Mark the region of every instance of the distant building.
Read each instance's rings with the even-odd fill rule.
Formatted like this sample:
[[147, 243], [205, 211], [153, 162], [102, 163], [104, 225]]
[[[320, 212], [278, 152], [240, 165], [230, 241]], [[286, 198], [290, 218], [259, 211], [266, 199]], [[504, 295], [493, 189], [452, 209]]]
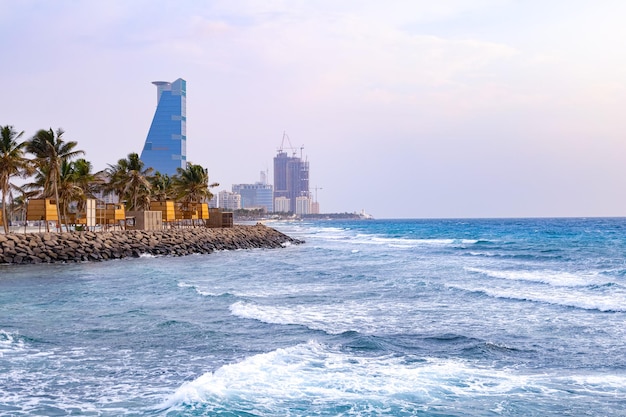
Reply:
[[217, 208], [219, 207], [218, 200], [218, 196], [217, 194], [213, 194], [212, 198], [208, 200], [208, 207], [211, 208]]
[[101, 191], [94, 193], [94, 196], [97, 200], [102, 202], [106, 204], [115, 204], [119, 203], [119, 199], [117, 195], [114, 193], [105, 193]]
[[232, 185], [232, 192], [241, 195], [241, 205], [243, 209], [263, 208], [266, 212], [274, 212], [273, 203], [273, 186], [268, 184], [254, 183], [256, 184], [236, 184]]
[[288, 213], [290, 210], [290, 204], [289, 200], [285, 197], [278, 197], [274, 199], [274, 212], [279, 213]]
[[320, 214], [320, 207], [319, 202], [315, 201], [311, 203], [311, 214]]
[[265, 184], [267, 184], [267, 179], [268, 173], [265, 171], [260, 171], [260, 183]]
[[296, 207], [295, 214], [300, 215], [312, 214], [311, 213], [311, 199], [308, 197], [296, 197]]
[[176, 168], [186, 168], [186, 81], [180, 78], [173, 82], [156, 81], [152, 83], [157, 86], [157, 106], [140, 158], [144, 163], [146, 167], [152, 167], [155, 172], [172, 175], [176, 174]]
[[237, 210], [241, 209], [241, 196], [238, 194], [230, 192], [224, 190], [224, 191], [219, 192], [219, 207], [226, 210]]
[[310, 197], [309, 184], [309, 163], [294, 155], [290, 156], [282, 150], [282, 145], [274, 160], [274, 199], [281, 197], [286, 197], [289, 201], [289, 211], [295, 213], [296, 211], [296, 199], [299, 197]]

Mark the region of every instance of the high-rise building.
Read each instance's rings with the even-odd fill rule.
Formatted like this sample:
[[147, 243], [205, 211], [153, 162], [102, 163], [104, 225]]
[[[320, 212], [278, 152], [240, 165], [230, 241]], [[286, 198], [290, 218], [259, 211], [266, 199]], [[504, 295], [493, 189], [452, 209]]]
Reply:
[[301, 197], [310, 197], [309, 186], [309, 165], [308, 161], [303, 161], [302, 158], [294, 156], [288, 156], [286, 152], [280, 149], [274, 159], [274, 198], [284, 197], [289, 200], [289, 212], [296, 213], [296, 198]]
[[173, 82], [156, 81], [152, 83], [157, 86], [157, 107], [140, 158], [144, 163], [146, 167], [151, 167], [162, 174], [176, 175], [176, 168], [186, 168], [186, 81], [180, 78]]
[[241, 208], [246, 209], [255, 209], [262, 208], [269, 212], [274, 212], [273, 203], [273, 189], [272, 185], [260, 183], [259, 182], [254, 184], [236, 184], [232, 185], [232, 192], [241, 195]]

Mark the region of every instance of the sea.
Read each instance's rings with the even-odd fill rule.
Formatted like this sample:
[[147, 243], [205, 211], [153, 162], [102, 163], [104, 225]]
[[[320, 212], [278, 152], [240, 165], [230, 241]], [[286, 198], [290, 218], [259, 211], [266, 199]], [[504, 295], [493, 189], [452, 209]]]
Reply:
[[559, 218], [549, 219], [333, 220], [267, 222], [273, 227], [306, 243], [282, 248], [226, 251], [183, 257], [143, 257], [94, 263], [13, 266], [0, 264], [0, 416], [576, 416], [626, 416], [626, 218]]

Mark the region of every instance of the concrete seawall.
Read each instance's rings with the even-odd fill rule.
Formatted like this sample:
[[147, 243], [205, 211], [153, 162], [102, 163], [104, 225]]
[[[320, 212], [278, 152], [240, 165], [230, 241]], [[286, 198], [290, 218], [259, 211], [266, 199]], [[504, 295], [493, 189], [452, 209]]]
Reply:
[[204, 254], [219, 250], [227, 250], [261, 248], [279, 248], [289, 244], [298, 244], [303, 242], [292, 238], [272, 228], [259, 224], [252, 226], [236, 225], [231, 228], [203, 228], [171, 229], [152, 231], [131, 230], [127, 231], [95, 232], [29, 233], [0, 234], [0, 263], [9, 264], [64, 263], [91, 261], [100, 261], [130, 257], [137, 257], [143, 254], [174, 256], [183, 256], [191, 254]]

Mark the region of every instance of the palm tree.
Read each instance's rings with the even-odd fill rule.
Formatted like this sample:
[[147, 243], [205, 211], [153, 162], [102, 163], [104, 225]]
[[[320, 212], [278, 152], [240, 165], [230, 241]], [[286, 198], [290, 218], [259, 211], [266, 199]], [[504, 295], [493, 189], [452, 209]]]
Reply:
[[27, 143], [18, 141], [24, 132], [18, 132], [11, 126], [7, 125], [0, 127], [0, 191], [2, 194], [2, 215], [4, 232], [8, 234], [9, 230], [7, 208], [7, 198], [13, 186], [10, 181], [12, 177], [26, 177], [31, 173], [32, 167], [29, 160], [24, 155], [24, 149]]
[[61, 165], [60, 176], [58, 186], [58, 194], [62, 211], [61, 218], [65, 220], [66, 229], [69, 231], [69, 223], [67, 219], [68, 210], [70, 203], [83, 201], [85, 197], [83, 190], [77, 183], [76, 180], [75, 163], [67, 161], [63, 161]]
[[151, 185], [151, 199], [162, 202], [168, 200], [174, 196], [173, 183], [172, 179], [169, 175], [161, 173], [157, 171], [154, 175], [148, 178]]
[[85, 153], [81, 150], [74, 150], [78, 142], [72, 141], [65, 142], [62, 138], [64, 131], [59, 128], [55, 133], [51, 128], [48, 130], [39, 130], [27, 144], [27, 151], [31, 153], [35, 156], [35, 162], [43, 173], [46, 166], [48, 177], [46, 182], [51, 186], [54, 196], [58, 215], [61, 215], [58, 187], [60, 179], [62, 163]]
[[113, 192], [118, 195], [120, 201], [126, 200], [126, 210], [136, 210], [148, 208], [149, 204], [149, 199], [151, 186], [148, 177], [153, 170], [152, 168], [144, 168], [144, 164], [140, 159], [138, 153], [130, 153], [127, 158], [120, 159], [116, 165], [109, 165], [106, 171], [109, 181], [106, 188], [109, 192]]
[[52, 183], [50, 180], [49, 169], [45, 166], [39, 166], [35, 168], [33, 173], [34, 177], [33, 181], [24, 185], [23, 188], [28, 194], [30, 198], [54, 198], [54, 191], [52, 187]]
[[103, 188], [103, 181], [101, 175], [92, 172], [92, 163], [82, 158], [80, 158], [73, 162], [72, 167], [72, 179], [75, 185], [81, 189], [81, 198], [78, 202], [78, 212], [84, 212], [86, 199], [95, 199], [97, 193]]
[[210, 192], [210, 188], [219, 186], [219, 183], [215, 183], [209, 184], [208, 170], [199, 165], [188, 163], [185, 169], [177, 168], [177, 173], [173, 178], [173, 185], [177, 195], [177, 199], [183, 202], [200, 202], [211, 199], [214, 195]]

